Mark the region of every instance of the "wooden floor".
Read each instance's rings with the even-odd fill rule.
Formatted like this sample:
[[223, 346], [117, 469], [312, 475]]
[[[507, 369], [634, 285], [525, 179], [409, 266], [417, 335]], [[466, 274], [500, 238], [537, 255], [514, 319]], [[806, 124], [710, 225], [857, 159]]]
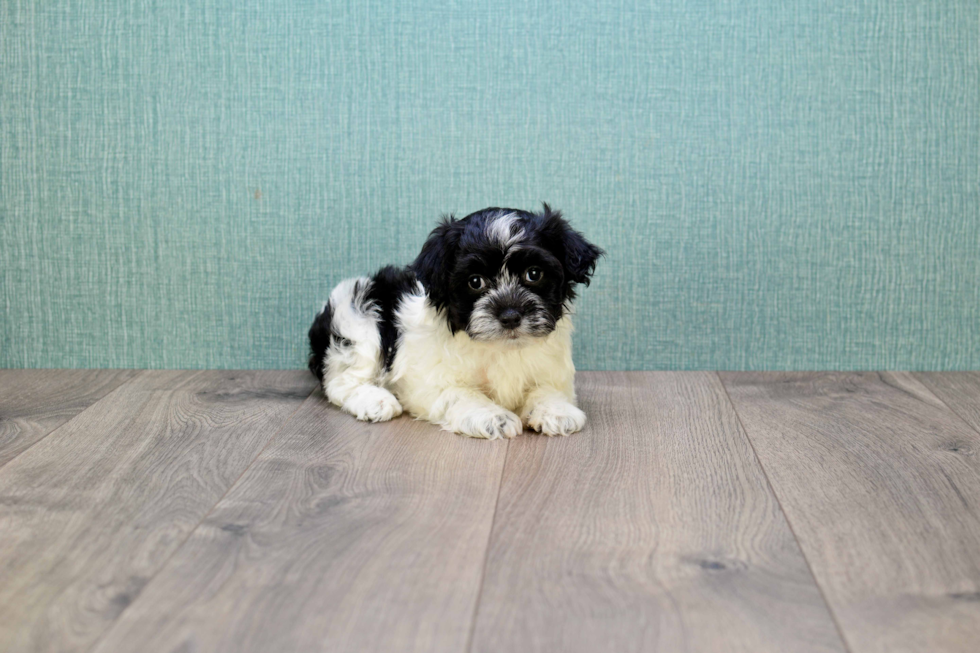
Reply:
[[202, 652], [521, 651], [925, 652], [980, 651], [980, 373], [580, 373], [579, 400], [591, 420], [582, 434], [556, 439], [527, 434], [509, 442], [468, 440], [405, 417], [383, 425], [359, 423], [328, 405], [307, 372], [57, 371], [0, 371], [0, 651]]

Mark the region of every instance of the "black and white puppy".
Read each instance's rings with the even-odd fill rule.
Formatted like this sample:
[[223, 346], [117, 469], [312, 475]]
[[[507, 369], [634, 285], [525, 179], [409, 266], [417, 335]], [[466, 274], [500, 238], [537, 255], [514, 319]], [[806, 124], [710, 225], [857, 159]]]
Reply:
[[309, 331], [311, 347], [310, 369], [322, 382], [326, 398], [362, 421], [387, 421], [404, 411], [463, 435], [490, 439], [515, 437], [526, 426], [548, 435], [567, 435], [581, 430], [587, 418], [575, 404], [571, 312], [575, 284], [588, 284], [601, 250], [571, 228], [561, 215], [545, 204], [541, 213], [491, 207], [457, 220], [450, 215], [430, 234], [415, 262], [406, 268], [385, 267], [372, 277], [349, 278], [336, 286]]

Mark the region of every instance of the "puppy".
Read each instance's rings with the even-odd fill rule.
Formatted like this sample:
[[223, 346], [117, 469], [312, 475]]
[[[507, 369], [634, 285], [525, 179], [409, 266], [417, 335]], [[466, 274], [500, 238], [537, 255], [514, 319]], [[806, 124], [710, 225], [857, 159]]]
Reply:
[[582, 430], [587, 417], [575, 404], [571, 311], [576, 284], [588, 284], [601, 250], [571, 228], [559, 212], [544, 204], [542, 213], [490, 207], [458, 220], [449, 215], [429, 236], [416, 260], [408, 268], [385, 267], [372, 277], [349, 278], [336, 286], [310, 329], [310, 370], [320, 379], [327, 399], [362, 421], [387, 421], [405, 411], [462, 435], [486, 439], [513, 438], [526, 426], [550, 436], [567, 435]]

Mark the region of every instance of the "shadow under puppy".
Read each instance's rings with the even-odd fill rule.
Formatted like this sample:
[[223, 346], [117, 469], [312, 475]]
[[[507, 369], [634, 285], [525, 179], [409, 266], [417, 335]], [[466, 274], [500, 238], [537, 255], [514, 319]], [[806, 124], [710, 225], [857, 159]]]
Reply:
[[526, 426], [548, 435], [567, 435], [581, 430], [587, 418], [575, 404], [571, 312], [575, 284], [588, 284], [601, 251], [568, 225], [559, 212], [545, 204], [541, 213], [491, 207], [457, 220], [449, 215], [429, 236], [416, 260], [408, 268], [385, 267], [372, 277], [349, 278], [336, 286], [310, 329], [310, 369], [321, 381], [327, 399], [362, 421], [387, 421], [405, 411], [466, 436], [494, 439], [515, 437]]

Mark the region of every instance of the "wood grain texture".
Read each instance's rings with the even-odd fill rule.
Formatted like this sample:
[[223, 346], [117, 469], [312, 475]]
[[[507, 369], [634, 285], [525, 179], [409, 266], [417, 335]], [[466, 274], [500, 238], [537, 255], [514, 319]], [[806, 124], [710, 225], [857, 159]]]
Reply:
[[592, 373], [579, 375], [579, 394], [590, 421], [584, 432], [566, 439], [523, 437], [511, 442], [476, 623], [473, 651], [749, 651], [844, 651], [840, 636], [716, 375], [706, 373]]
[[146, 372], [100, 401], [0, 469], [0, 651], [80, 651], [87, 650], [135, 597], [307, 396], [315, 383], [308, 373], [290, 372]]
[[976, 652], [980, 638], [980, 462], [980, 437], [910, 373], [727, 373], [721, 376], [805, 553], [854, 653], [909, 651]]
[[5, 464], [55, 429], [101, 398], [139, 373], [135, 370], [48, 370], [0, 370], [0, 468]]
[[316, 393], [303, 407], [98, 646], [95, 651], [226, 651], [236, 653], [278, 651], [464, 651], [469, 636], [507, 445], [458, 437], [404, 417], [385, 424], [364, 424], [338, 411]]
[[[914, 376], [924, 384], [954, 412], [975, 430], [980, 432], [980, 372], [915, 373]], [[972, 453], [975, 457], [977, 452], [973, 449]]]

